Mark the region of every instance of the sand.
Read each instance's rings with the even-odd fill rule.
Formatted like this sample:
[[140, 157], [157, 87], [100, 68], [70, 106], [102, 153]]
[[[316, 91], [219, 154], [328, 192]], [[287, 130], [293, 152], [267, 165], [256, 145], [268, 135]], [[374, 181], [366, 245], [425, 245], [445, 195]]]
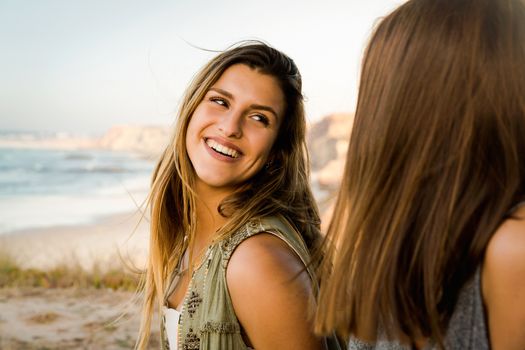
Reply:
[[87, 269], [91, 269], [94, 264], [105, 265], [118, 263], [119, 256], [130, 260], [141, 266], [144, 264], [148, 249], [149, 222], [147, 218], [141, 219], [141, 213], [137, 212], [122, 214], [103, 218], [92, 224], [73, 226], [62, 226], [19, 231], [12, 233], [0, 234], [0, 246], [3, 250], [7, 250], [17, 261], [22, 266], [28, 268], [48, 269], [60, 264], [78, 264]]
[[[133, 297], [133, 292], [121, 292], [110, 290], [48, 289], [24, 289], [0, 289], [0, 349], [6, 350], [15, 349], [132, 349], [138, 332], [140, 317], [140, 307], [135, 304], [129, 304]], [[152, 335], [152, 348], [158, 348], [158, 331]], [[154, 322], [159, 322], [157, 317]]]
[[[2, 288], [0, 292], [0, 349], [132, 349], [138, 331], [140, 319], [140, 305], [131, 303], [134, 293], [99, 289], [88, 289]], [[119, 255], [133, 261], [137, 267], [143, 268], [147, 252], [148, 240], [148, 221], [144, 220], [137, 226], [140, 215], [136, 212], [108, 217], [90, 225], [45, 228], [0, 235], [0, 247], [16, 257], [19, 264], [27, 268], [45, 269], [66, 263], [79, 265], [87, 269], [98, 267], [118, 266], [122, 264]], [[113, 323], [120, 315], [124, 316], [120, 322]], [[153, 339], [158, 339], [158, 335], [153, 335]], [[152, 347], [158, 348], [158, 343]]]

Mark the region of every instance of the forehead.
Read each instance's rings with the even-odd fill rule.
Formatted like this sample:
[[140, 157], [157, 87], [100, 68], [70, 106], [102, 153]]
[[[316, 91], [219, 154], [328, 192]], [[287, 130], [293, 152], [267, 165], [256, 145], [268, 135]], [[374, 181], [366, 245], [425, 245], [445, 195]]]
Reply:
[[262, 73], [255, 68], [252, 68], [244, 64], [235, 64], [226, 69], [215, 83], [209, 88], [218, 88], [231, 94], [233, 98], [236, 102], [250, 102], [254, 104], [271, 107], [277, 112], [279, 116], [283, 116], [285, 103], [283, 91], [277, 79], [271, 75]]

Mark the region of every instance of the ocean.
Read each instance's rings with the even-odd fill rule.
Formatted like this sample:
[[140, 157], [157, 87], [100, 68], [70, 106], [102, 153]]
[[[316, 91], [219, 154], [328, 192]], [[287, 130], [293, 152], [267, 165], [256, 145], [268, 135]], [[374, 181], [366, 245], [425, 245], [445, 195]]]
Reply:
[[62, 225], [77, 225], [93, 222], [105, 216], [137, 210], [147, 196], [151, 174], [155, 163], [131, 153], [96, 150], [65, 150], [43, 149], [0, 148], [0, 234], [22, 230]]

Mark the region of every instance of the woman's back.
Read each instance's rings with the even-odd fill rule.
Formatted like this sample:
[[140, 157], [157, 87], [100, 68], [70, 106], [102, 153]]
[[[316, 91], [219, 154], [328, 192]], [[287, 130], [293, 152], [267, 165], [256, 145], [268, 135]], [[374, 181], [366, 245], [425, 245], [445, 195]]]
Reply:
[[[328, 235], [338, 249], [330, 249], [324, 268], [330, 276], [322, 287], [318, 313], [317, 330], [338, 329], [341, 333], [371, 342], [388, 337], [419, 348], [434, 342], [437, 346], [467, 342], [479, 336], [493, 347], [510, 345], [507, 340], [512, 339], [516, 349], [525, 349], [525, 341], [518, 330], [525, 329], [525, 286], [525, 262], [516, 251], [525, 257], [525, 244], [521, 244], [524, 229], [516, 228], [514, 234], [505, 234], [508, 227], [521, 227], [523, 220], [507, 218], [510, 208], [525, 197], [525, 46], [525, 3], [521, 0], [409, 0], [383, 19], [376, 28], [365, 53], [356, 112], [347, 155], [347, 163], [337, 204]], [[481, 279], [469, 288], [469, 281], [475, 281], [481, 270]], [[507, 243], [494, 245], [502, 239]]]
[[[472, 279], [465, 285], [460, 294], [447, 328], [444, 341], [446, 349], [469, 350], [486, 350], [490, 349], [490, 345], [487, 332], [487, 326], [485, 321], [486, 315], [484, 309], [481, 287], [480, 269], [478, 269]], [[385, 339], [380, 339], [374, 344], [370, 344], [355, 338], [349, 340], [349, 349], [356, 350], [409, 350], [413, 347], [396, 341], [389, 341]], [[438, 349], [435, 343], [426, 343], [423, 348], [425, 350]]]
[[[490, 312], [491, 308], [487, 303], [488, 286], [483, 287], [482, 276], [486, 279], [491, 279], [492, 283], [499, 284], [498, 277], [485, 276], [489, 273], [501, 275], [507, 273], [490, 261], [479, 266], [474, 275], [464, 286], [460, 293], [446, 330], [444, 342], [446, 349], [471, 350], [487, 350], [492, 348], [488, 333], [489, 327], [487, 323], [491, 315], [487, 315], [487, 307]], [[502, 239], [505, 246], [511, 244], [518, 246], [516, 255], [525, 255], [525, 201], [519, 203], [508, 212], [509, 217], [497, 231], [490, 242], [485, 257], [489, 254], [489, 259], [500, 260], [501, 252], [493, 252], [495, 245], [501, 245]], [[349, 341], [349, 349], [360, 350], [408, 350], [412, 347], [395, 341], [390, 341], [383, 339], [374, 344], [369, 344], [354, 338]], [[515, 291], [519, 293], [520, 284], [523, 292], [523, 283], [519, 280], [515, 280], [513, 285], [498, 285], [511, 295]], [[519, 341], [519, 335], [513, 335], [512, 328], [519, 327], [520, 321], [516, 320], [517, 324], [500, 324], [496, 326], [512, 330], [509, 337]], [[525, 304], [520, 300], [514, 300], [511, 307], [524, 308]], [[423, 348], [428, 350], [438, 348], [436, 344], [428, 342]], [[511, 264], [519, 266], [519, 257], [510, 257]], [[511, 230], [515, 232], [515, 238], [505, 237], [512, 234]], [[525, 259], [521, 257], [522, 263], [522, 268], [525, 267]], [[495, 271], [487, 272], [487, 268]], [[503, 252], [508, 254], [508, 248]], [[512, 225], [511, 229], [506, 226]], [[489, 282], [485, 281], [485, 285]]]

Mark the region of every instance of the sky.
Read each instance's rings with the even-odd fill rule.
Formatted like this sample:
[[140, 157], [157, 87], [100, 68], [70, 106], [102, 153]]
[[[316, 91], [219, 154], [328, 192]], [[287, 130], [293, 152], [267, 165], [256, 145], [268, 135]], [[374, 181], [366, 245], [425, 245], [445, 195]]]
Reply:
[[180, 100], [188, 83], [201, 66], [215, 55], [207, 50], [222, 50], [241, 40], [252, 39], [263, 40], [293, 58], [302, 74], [307, 118], [311, 123], [334, 112], [351, 112], [355, 109], [361, 57], [376, 22], [404, 0], [268, 0], [262, 1], [240, 0], [157, 0], [0, 0], [0, 130], [66, 131], [80, 134], [102, 133], [114, 125], [169, 125], [173, 123]]

